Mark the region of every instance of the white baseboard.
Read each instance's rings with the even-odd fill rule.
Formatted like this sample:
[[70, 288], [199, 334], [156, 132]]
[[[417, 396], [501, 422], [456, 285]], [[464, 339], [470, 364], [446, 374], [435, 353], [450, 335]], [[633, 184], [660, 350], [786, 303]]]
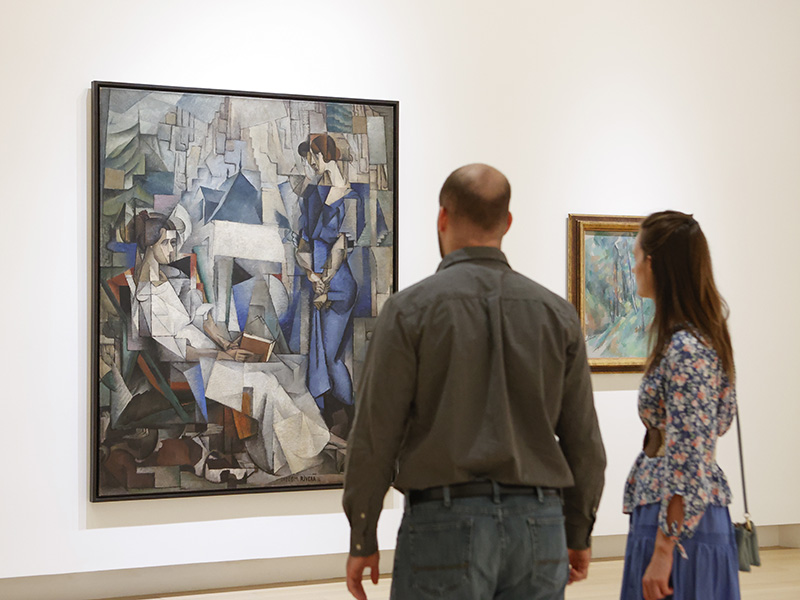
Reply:
[[[237, 589], [282, 584], [324, 581], [343, 578], [346, 555], [337, 554], [203, 564], [177, 565], [158, 567], [0, 579], [0, 597], [4, 600], [102, 600], [228, 589]], [[759, 545], [763, 547], [779, 546], [800, 548], [800, 524], [758, 527]], [[593, 559], [612, 559], [624, 556], [626, 535], [612, 535], [593, 537]], [[391, 573], [394, 551], [381, 551], [381, 574]]]
[[771, 547], [800, 548], [800, 524], [795, 524], [791, 525], [757, 526], [757, 533], [760, 548]]
[[[800, 548], [800, 525], [797, 524], [793, 525], [784, 525], [779, 527], [780, 531], [779, 540], [777, 545], [784, 547], [795, 548]], [[760, 534], [760, 528], [759, 530], [759, 536]]]
[[[158, 567], [0, 579], [0, 597], [4, 600], [106, 600], [147, 596], [266, 586], [272, 584], [300, 583], [344, 578], [346, 554], [313, 556], [181, 565]], [[381, 573], [390, 573], [394, 555], [393, 551], [381, 552]]]
[[758, 526], [757, 529], [758, 542], [760, 547], [771, 547], [780, 546], [780, 539], [782, 526]]
[[592, 559], [611, 559], [620, 558], [624, 556], [627, 539], [627, 535], [610, 535], [606, 536], [592, 536]]

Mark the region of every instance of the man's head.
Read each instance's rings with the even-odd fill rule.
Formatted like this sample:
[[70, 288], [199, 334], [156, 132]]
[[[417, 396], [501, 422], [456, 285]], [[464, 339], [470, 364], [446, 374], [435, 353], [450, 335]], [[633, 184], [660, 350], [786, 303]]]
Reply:
[[504, 175], [493, 167], [483, 164], [470, 164], [455, 170], [446, 180], [440, 192], [440, 208], [438, 220], [438, 230], [440, 249], [442, 256], [460, 248], [471, 246], [487, 246], [500, 247], [501, 242], [511, 223], [511, 215], [508, 209], [511, 192], [510, 184]]

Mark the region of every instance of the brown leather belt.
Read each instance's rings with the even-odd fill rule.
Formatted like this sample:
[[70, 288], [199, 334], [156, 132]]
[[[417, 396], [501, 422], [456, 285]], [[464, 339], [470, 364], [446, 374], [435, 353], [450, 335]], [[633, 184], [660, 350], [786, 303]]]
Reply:
[[[491, 498], [494, 494], [494, 487], [491, 481], [478, 481], [449, 485], [449, 492], [450, 498], [462, 498], [486, 496]], [[515, 495], [531, 495], [536, 496], [540, 494], [547, 496], [560, 495], [560, 490], [555, 488], [531, 486], [524, 486], [497, 484], [500, 496]], [[410, 490], [409, 499], [411, 503], [441, 500], [445, 499], [445, 486], [433, 487], [421, 490]]]

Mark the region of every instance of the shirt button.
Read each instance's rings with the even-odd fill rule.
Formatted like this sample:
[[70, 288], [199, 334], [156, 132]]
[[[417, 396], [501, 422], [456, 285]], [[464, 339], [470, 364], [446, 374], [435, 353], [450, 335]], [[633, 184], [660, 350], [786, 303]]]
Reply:
[[361, 513], [361, 515], [360, 515], [362, 519], [365, 519], [366, 517], [365, 513]]
[[356, 544], [356, 550], [360, 551], [361, 549], [361, 544]]

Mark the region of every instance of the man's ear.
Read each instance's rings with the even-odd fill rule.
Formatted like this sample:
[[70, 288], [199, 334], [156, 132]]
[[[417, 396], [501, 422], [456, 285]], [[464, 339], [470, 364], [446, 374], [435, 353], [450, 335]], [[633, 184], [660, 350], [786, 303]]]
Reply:
[[449, 220], [449, 215], [446, 208], [444, 206], [440, 206], [437, 222], [437, 228], [439, 232], [443, 232], [447, 229]]
[[510, 211], [508, 214], [507, 223], [503, 235], [507, 233], [511, 226], [512, 222], [512, 215]]

